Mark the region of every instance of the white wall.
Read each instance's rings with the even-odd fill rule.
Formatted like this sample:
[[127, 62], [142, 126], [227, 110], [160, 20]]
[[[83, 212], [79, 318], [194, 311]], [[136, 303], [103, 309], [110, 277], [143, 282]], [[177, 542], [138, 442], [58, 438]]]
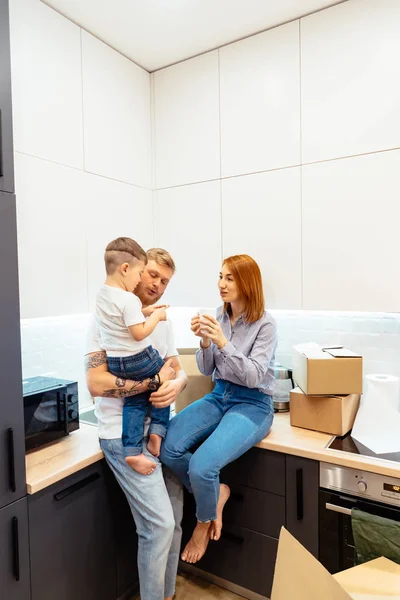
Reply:
[[170, 289], [169, 300], [176, 304], [208, 305], [215, 299], [215, 291], [204, 284], [218, 278], [215, 262], [232, 253], [251, 253], [262, 267], [269, 307], [281, 309], [400, 311], [400, 280], [392, 269], [400, 253], [400, 239], [397, 232], [400, 214], [398, 198], [400, 170], [400, 35], [400, 3], [396, 0], [349, 0], [349, 1], [165, 69], [153, 73], [154, 98], [156, 194], [156, 242], [178, 240], [174, 248], [177, 265], [193, 266], [185, 283]]
[[153, 245], [153, 204], [152, 187], [150, 75], [119, 54], [48, 7], [38, 0], [10, 0], [14, 136], [19, 248], [21, 315], [23, 319], [75, 313], [87, 313], [93, 305], [95, 291], [103, 279], [103, 254], [106, 244], [115, 237], [125, 235], [137, 238], [146, 247]]

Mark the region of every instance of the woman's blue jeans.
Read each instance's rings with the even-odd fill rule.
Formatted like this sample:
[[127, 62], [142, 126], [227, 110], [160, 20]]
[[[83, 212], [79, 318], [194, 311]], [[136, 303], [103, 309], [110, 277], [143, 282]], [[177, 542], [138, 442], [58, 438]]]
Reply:
[[273, 404], [272, 397], [257, 390], [244, 387], [222, 380], [217, 380], [214, 390], [201, 399], [188, 406], [171, 420], [161, 452], [161, 461], [168, 466], [194, 495], [197, 507], [197, 519], [203, 523], [216, 519], [216, 511], [220, 488], [219, 473], [222, 468], [239, 457], [264, 438], [269, 431], [273, 420]]

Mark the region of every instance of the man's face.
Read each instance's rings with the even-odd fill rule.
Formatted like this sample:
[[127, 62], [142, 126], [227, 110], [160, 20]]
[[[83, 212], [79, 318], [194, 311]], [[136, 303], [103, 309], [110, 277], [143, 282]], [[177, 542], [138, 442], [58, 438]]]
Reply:
[[143, 306], [148, 306], [157, 303], [163, 294], [173, 275], [173, 270], [165, 265], [160, 265], [154, 260], [150, 260], [147, 264], [141, 277], [141, 280], [134, 292], [141, 301]]

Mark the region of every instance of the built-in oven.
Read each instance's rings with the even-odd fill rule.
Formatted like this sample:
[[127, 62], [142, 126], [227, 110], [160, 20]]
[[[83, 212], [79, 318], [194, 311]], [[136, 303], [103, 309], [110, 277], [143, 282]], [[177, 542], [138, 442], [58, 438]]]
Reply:
[[352, 530], [352, 523], [351, 510], [356, 508], [370, 514], [376, 515], [400, 522], [400, 477], [399, 479], [325, 463], [320, 463], [319, 519], [319, 560], [332, 574], [356, 565], [356, 555]]
[[25, 438], [25, 449], [29, 450], [54, 441], [65, 436], [79, 428], [79, 413], [78, 386], [77, 382], [41, 376], [23, 379]]

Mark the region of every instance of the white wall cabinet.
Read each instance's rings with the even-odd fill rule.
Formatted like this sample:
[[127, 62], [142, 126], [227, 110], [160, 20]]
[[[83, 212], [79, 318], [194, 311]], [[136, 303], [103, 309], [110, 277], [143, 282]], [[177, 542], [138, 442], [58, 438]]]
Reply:
[[83, 99], [85, 170], [120, 181], [151, 189], [151, 134], [150, 75], [145, 71], [87, 32], [82, 31]]
[[310, 165], [303, 167], [302, 181], [303, 197], [303, 245], [304, 309], [329, 310], [400, 311], [400, 287], [397, 264], [400, 253], [399, 223], [400, 219], [400, 205], [398, 200], [400, 185], [400, 150]]
[[154, 99], [155, 157], [156, 189], [220, 178], [219, 106], [218, 51], [214, 51], [154, 73]]
[[285, 25], [221, 48], [219, 52], [220, 63], [221, 115], [221, 168], [223, 177], [247, 173], [251, 173], [300, 164], [300, 80], [299, 57], [299, 22], [295, 21]]
[[296, 309], [301, 308], [301, 208], [300, 185], [300, 167], [222, 180], [223, 258], [235, 254], [250, 254], [258, 263], [262, 271], [267, 308]]
[[177, 306], [214, 307], [222, 303], [217, 289], [218, 277], [221, 267], [221, 222], [220, 181], [178, 187], [156, 191], [156, 245], [166, 248], [172, 255], [176, 263], [177, 271], [165, 295], [166, 301]]

